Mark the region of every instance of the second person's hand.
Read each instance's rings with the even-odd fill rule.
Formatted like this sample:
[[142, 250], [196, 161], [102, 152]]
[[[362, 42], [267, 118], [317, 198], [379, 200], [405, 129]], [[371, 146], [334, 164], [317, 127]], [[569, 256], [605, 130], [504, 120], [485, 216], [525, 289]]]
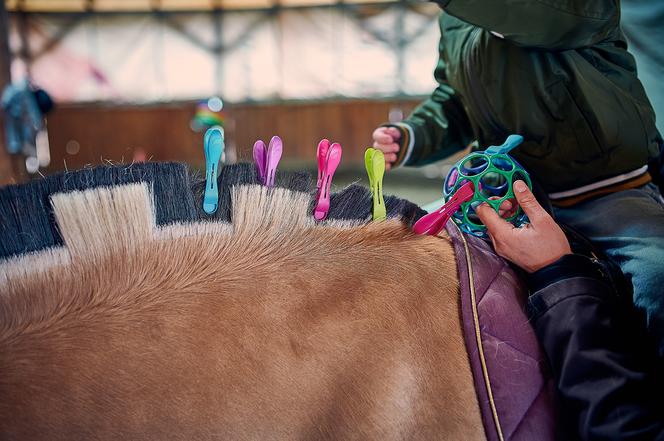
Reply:
[[530, 223], [518, 228], [507, 222], [487, 204], [480, 205], [477, 209], [477, 213], [487, 229], [494, 246], [496, 253], [528, 272], [534, 272], [556, 261], [563, 256], [572, 253], [568, 240], [562, 230], [538, 202], [533, 194], [523, 181], [517, 181], [513, 184], [516, 200], [530, 220]]

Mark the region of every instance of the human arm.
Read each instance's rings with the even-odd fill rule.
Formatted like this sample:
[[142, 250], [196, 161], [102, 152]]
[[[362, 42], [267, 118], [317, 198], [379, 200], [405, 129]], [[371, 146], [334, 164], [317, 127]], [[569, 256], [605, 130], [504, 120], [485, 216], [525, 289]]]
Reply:
[[562, 416], [568, 427], [584, 440], [633, 439], [664, 439], [664, 422], [654, 400], [659, 396], [657, 380], [652, 371], [653, 361], [645, 346], [641, 328], [631, 313], [631, 305], [617, 294], [603, 271], [603, 266], [585, 256], [572, 254], [569, 243], [561, 229], [538, 203], [526, 186], [515, 183], [515, 197], [532, 222], [526, 227], [516, 228], [504, 221], [487, 204], [478, 208], [478, 214], [487, 227], [497, 252], [526, 271], [531, 294], [528, 305], [531, 322], [549, 362], [557, 388]]
[[534, 330], [548, 358], [561, 403], [562, 416], [567, 426], [584, 440], [648, 440], [664, 439], [661, 409], [655, 401], [659, 394], [642, 332], [631, 311], [631, 306], [620, 300], [596, 264], [587, 257], [570, 254], [528, 277], [532, 294], [529, 301], [528, 310]]
[[474, 138], [473, 132], [469, 121], [459, 97], [448, 83], [446, 74], [447, 64], [444, 53], [444, 36], [441, 26], [441, 38], [439, 44], [439, 59], [433, 75], [438, 85], [429, 98], [419, 104], [416, 108], [403, 122], [395, 124], [386, 124], [373, 131], [374, 147], [383, 151], [386, 155], [386, 161], [393, 167], [401, 165], [424, 165], [452, 155], [468, 146]]

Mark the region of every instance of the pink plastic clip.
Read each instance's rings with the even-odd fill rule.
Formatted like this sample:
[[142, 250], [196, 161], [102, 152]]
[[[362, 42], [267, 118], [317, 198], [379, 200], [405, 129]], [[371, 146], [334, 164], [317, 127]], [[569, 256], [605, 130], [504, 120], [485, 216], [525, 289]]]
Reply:
[[330, 206], [330, 189], [333, 176], [341, 160], [342, 154], [342, 148], [340, 144], [336, 143], [329, 145], [329, 141], [323, 140], [319, 143], [318, 150], [318, 177], [316, 203], [314, 210], [314, 218], [318, 221], [324, 220], [328, 214]]
[[325, 163], [327, 159], [327, 155], [330, 147], [330, 141], [327, 139], [322, 139], [319, 143], [317, 147], [317, 157], [318, 169], [317, 184], [317, 188], [320, 189], [322, 176], [323, 171], [325, 167]]
[[257, 166], [260, 181], [266, 186], [273, 187], [275, 179], [276, 171], [277, 167], [282, 155], [283, 147], [282, 140], [277, 136], [273, 136], [271, 139], [267, 148], [262, 140], [257, 140], [254, 145], [253, 150], [253, 156]]
[[435, 211], [424, 216], [417, 221], [413, 227], [413, 231], [417, 234], [422, 234], [437, 235], [445, 226], [454, 213], [456, 213], [464, 202], [470, 201], [474, 195], [474, 187], [472, 182], [468, 181], [461, 186], [454, 194], [442, 207]]

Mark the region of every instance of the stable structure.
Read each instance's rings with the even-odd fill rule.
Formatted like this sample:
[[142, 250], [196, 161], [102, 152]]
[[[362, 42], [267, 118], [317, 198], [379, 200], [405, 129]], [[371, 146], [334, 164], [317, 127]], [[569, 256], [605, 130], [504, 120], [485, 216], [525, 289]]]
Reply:
[[230, 10], [272, 8], [277, 7], [300, 7], [327, 6], [334, 3], [351, 4], [362, 4], [393, 3], [399, 0], [345, 0], [340, 1], [320, 0], [6, 0], [9, 9], [37, 12], [92, 11], [144, 11], [148, 10], [171, 11], [226, 9]]
[[157, 102], [194, 99], [217, 94], [232, 102], [276, 101], [286, 99], [307, 100], [340, 97], [367, 98], [425, 94], [433, 84], [431, 71], [435, 63], [437, 34], [436, 17], [439, 11], [435, 5], [412, 1], [242, 0], [9, 0], [11, 45], [14, 77], [29, 75], [62, 102], [116, 101], [131, 102]]
[[7, 49], [5, 58], [15, 81], [26, 76], [53, 96], [58, 106], [48, 121], [51, 163], [44, 173], [106, 161], [130, 161], [138, 149], [152, 160], [177, 160], [199, 165], [202, 159], [198, 154], [201, 134], [191, 131], [188, 123], [197, 100], [219, 95], [226, 102], [228, 140], [237, 157], [245, 157], [253, 138], [279, 133], [288, 141], [287, 158], [298, 163], [305, 160], [317, 136], [332, 136], [348, 145], [346, 159], [359, 162], [375, 125], [405, 113], [436, 86], [432, 76], [437, 54], [439, 8], [435, 4], [407, 0], [13, 0], [6, 0], [8, 25], [2, 27]]

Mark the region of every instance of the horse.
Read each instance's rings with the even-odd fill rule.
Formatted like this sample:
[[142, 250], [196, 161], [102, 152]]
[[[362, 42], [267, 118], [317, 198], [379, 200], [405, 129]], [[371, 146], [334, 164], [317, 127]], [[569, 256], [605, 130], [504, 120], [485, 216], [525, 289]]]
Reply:
[[212, 217], [200, 209], [205, 182], [183, 164], [150, 163], [83, 169], [0, 190], [0, 438], [8, 440], [135, 439], [189, 440], [226, 439], [335, 439], [390, 440], [413, 439], [488, 440], [554, 439], [555, 433], [551, 377], [522, 308], [526, 291], [516, 272], [479, 239], [463, 235], [451, 222], [439, 236], [417, 236], [410, 227], [425, 212], [413, 203], [391, 196], [386, 198], [387, 221], [371, 222], [371, 193], [356, 183], [332, 195], [327, 221], [313, 221], [314, 179], [302, 172], [279, 172], [275, 188], [262, 187], [252, 164], [225, 165], [218, 174], [219, 207]]

